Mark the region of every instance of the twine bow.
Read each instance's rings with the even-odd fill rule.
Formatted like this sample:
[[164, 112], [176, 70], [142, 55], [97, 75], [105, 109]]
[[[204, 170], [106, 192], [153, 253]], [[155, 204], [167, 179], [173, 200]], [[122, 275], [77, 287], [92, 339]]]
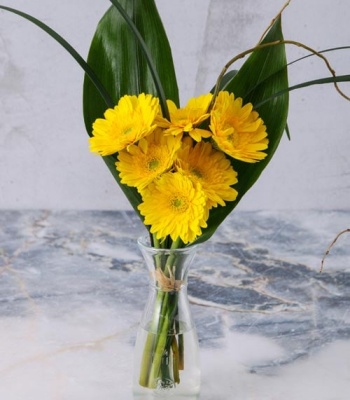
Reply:
[[176, 266], [167, 266], [168, 274], [168, 275], [165, 274], [162, 269], [158, 267], [155, 271], [154, 274], [155, 279], [157, 282], [160, 289], [165, 292], [171, 292], [178, 291], [180, 290], [183, 283], [183, 280], [179, 280], [175, 279], [175, 274], [174, 276]]

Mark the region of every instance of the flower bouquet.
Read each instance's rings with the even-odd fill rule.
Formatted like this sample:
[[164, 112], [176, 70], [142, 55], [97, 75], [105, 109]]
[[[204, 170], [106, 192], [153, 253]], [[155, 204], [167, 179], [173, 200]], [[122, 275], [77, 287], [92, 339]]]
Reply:
[[[192, 323], [182, 310], [182, 288], [186, 286], [188, 267], [187, 262], [195, 245], [207, 241], [256, 181], [275, 153], [284, 131], [288, 132], [287, 120], [289, 94], [291, 90], [316, 84], [332, 83], [343, 97], [350, 100], [337, 86], [338, 82], [350, 81], [350, 75], [336, 76], [324, 54], [298, 42], [283, 39], [281, 15], [288, 2], [273, 20], [256, 45], [228, 61], [208, 92], [192, 99], [184, 106], [180, 107], [177, 83], [170, 46], [155, 4], [154, 0], [111, 0], [112, 4], [100, 21], [92, 41], [87, 62], [58, 34], [42, 22], [23, 12], [4, 6], [0, 8], [17, 14], [42, 28], [65, 48], [85, 71], [83, 94], [83, 112], [91, 150], [101, 156], [150, 234], [148, 243], [143, 240], [139, 242], [141, 250], [150, 264], [150, 273], [154, 290], [144, 325], [148, 329], [142, 342], [140, 365], [136, 367], [140, 387], [150, 391], [158, 389], [177, 390], [182, 384], [182, 375], [186, 369], [186, 334], [192, 327]], [[330, 76], [290, 87], [288, 83], [288, 66], [285, 50], [285, 45], [298, 46], [324, 61]], [[231, 68], [236, 60], [248, 57], [238, 71]], [[192, 395], [198, 392], [199, 384], [197, 379], [193, 385]]]

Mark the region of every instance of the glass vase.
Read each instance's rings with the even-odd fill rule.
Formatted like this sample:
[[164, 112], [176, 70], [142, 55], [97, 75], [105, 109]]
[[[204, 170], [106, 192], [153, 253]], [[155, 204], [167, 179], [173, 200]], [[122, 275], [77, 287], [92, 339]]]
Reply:
[[196, 245], [180, 249], [160, 249], [149, 246], [148, 237], [138, 239], [138, 244], [149, 272], [149, 294], [140, 323], [135, 346], [133, 390], [135, 400], [166, 398], [170, 397], [174, 400], [187, 399], [197, 399], [200, 388], [200, 376], [198, 344], [198, 340], [189, 305], [187, 293], [187, 280], [189, 268], [196, 251]]

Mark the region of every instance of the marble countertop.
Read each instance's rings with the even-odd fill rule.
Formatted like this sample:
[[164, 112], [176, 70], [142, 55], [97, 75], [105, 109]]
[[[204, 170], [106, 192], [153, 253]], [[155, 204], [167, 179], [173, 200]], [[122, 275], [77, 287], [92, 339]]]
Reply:
[[[242, 212], [231, 215], [207, 244], [200, 247], [190, 274], [188, 291], [199, 337], [202, 378], [201, 400], [349, 400], [350, 389], [350, 234], [341, 236], [327, 258], [323, 273], [319, 272], [321, 260], [325, 251], [338, 232], [350, 227], [350, 211], [268, 212]], [[127, 212], [91, 211], [0, 211], [0, 400], [131, 400], [133, 346], [138, 324], [147, 294], [147, 273], [136, 243], [136, 238], [145, 232], [136, 215]]]

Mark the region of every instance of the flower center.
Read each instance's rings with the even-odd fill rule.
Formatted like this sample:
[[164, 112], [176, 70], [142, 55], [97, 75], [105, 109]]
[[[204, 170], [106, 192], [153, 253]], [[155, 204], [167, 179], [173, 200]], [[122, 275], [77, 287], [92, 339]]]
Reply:
[[147, 166], [148, 170], [152, 171], [156, 170], [159, 166], [159, 160], [154, 158], [155, 159], [151, 159], [148, 163]]
[[178, 196], [173, 198], [172, 197], [171, 203], [172, 209], [177, 212], [182, 212], [186, 211], [188, 205], [187, 203], [187, 199], [183, 196]]
[[127, 135], [131, 133], [129, 132], [132, 132], [132, 127], [127, 127], [129, 128], [125, 128], [123, 131], [123, 135]]
[[195, 168], [194, 167], [191, 171], [191, 172], [195, 177], [199, 178], [203, 178], [203, 173], [199, 170]]

